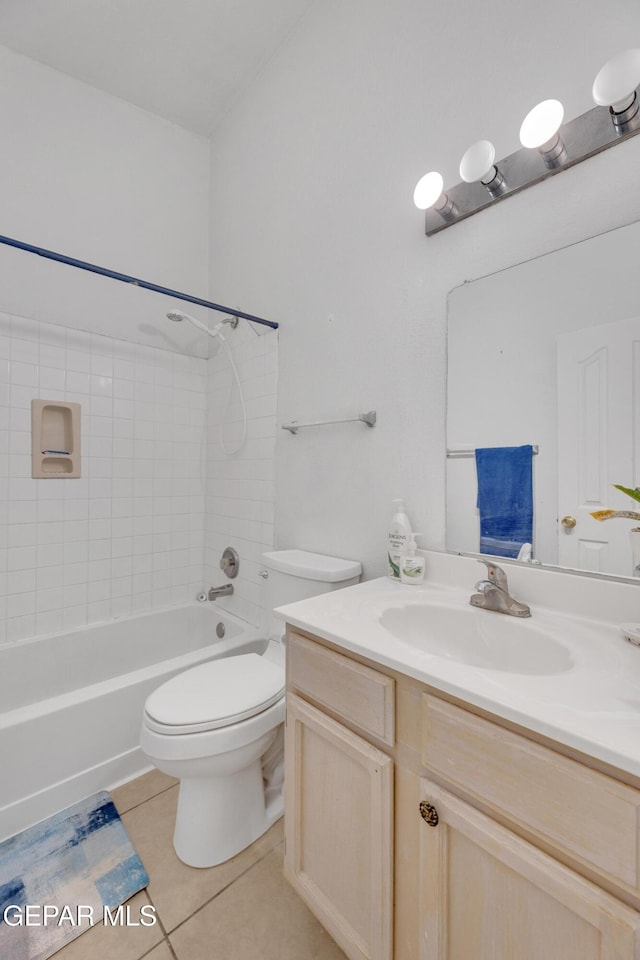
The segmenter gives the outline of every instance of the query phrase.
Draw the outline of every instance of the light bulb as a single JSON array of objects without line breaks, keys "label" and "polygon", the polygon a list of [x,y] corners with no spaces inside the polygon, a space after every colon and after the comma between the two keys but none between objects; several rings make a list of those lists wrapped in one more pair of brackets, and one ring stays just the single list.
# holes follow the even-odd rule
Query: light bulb
[{"label": "light bulb", "polygon": [[640,120],[639,113],[640,105],[636,90],[640,84],[640,49],[630,49],[611,58],[602,68],[594,80],[592,91],[594,102],[600,106],[608,106],[613,125],[617,134],[623,134],[637,127]]},{"label": "light bulb", "polygon": [[601,106],[610,106],[614,113],[622,113],[629,107],[635,98],[635,91],[640,83],[640,49],[631,49],[618,54],[605,63],[594,80],[592,91],[594,102]]},{"label": "light bulb", "polygon": [[564,113],[564,108],[558,100],[551,99],[540,102],[529,112],[523,121],[520,130],[520,142],[525,148],[539,149],[552,141],[562,124]]},{"label": "light bulb", "polygon": [[506,185],[502,175],[494,163],[495,157],[495,147],[489,140],[479,140],[470,146],[462,157],[459,167],[460,178],[469,184],[479,180],[492,195],[496,196],[506,191]]},{"label": "light bulb", "polygon": [[423,176],[418,182],[415,188],[413,197],[415,205],[418,209],[425,210],[433,206],[438,200],[442,194],[444,184],[443,177],[437,171],[432,171]]},{"label": "light bulb", "polygon": [[496,170],[494,166],[495,148],[489,140],[479,140],[470,146],[464,154],[459,165],[459,172],[462,179],[469,184],[478,180],[485,182],[494,178]]},{"label": "light bulb", "polygon": [[561,167],[568,159],[564,143],[558,131],[561,127],[564,115],[564,107],[558,100],[550,99],[539,103],[525,116],[520,129],[520,141],[523,147],[531,149],[537,149],[549,169],[555,169]]},{"label": "light bulb", "polygon": [[458,209],[443,190],[444,181],[442,175],[435,171],[431,171],[420,179],[414,191],[414,202],[418,209],[426,210],[432,208],[447,222],[454,221],[458,214]]}]

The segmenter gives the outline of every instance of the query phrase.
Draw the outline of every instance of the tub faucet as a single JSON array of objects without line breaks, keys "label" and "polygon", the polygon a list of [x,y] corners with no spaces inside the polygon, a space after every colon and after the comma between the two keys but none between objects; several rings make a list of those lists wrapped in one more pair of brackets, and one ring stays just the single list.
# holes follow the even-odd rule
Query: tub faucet
[{"label": "tub faucet", "polygon": [[233,584],[225,584],[220,586],[210,588],[207,595],[209,601],[214,601],[220,597],[225,596],[232,595],[234,591]]},{"label": "tub faucet", "polygon": [[470,604],[476,607],[518,617],[531,617],[531,612],[529,606],[516,600],[509,595],[507,577],[503,569],[490,561],[479,560],[487,566],[487,577],[479,581],[475,586],[476,593],[470,597]]}]

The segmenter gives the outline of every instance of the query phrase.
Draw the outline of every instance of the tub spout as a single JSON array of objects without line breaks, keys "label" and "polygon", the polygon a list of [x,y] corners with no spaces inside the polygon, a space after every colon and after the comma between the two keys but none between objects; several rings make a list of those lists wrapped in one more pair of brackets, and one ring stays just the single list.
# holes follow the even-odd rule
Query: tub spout
[{"label": "tub spout", "polygon": [[233,584],[226,584],[219,586],[210,588],[208,592],[208,601],[214,601],[220,597],[225,596],[232,595],[234,591]]}]

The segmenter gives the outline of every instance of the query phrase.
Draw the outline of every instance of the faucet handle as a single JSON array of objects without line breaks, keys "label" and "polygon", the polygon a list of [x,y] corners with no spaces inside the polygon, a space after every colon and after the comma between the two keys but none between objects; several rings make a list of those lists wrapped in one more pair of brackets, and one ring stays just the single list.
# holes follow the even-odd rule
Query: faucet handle
[{"label": "faucet handle", "polygon": [[506,591],[508,590],[508,582],[506,572],[499,566],[490,560],[480,559],[477,561],[485,564],[487,568],[487,579],[502,589]]}]

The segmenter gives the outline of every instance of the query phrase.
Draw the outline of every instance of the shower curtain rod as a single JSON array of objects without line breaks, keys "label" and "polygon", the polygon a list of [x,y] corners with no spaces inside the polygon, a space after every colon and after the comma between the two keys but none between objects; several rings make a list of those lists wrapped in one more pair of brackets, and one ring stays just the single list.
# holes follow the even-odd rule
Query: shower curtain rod
[{"label": "shower curtain rod", "polygon": [[4,236],[0,236],[0,243],[12,247],[52,260],[143,288],[155,292],[164,294],[174,298],[237,317],[275,329],[279,329],[279,324],[245,312],[171,289],[102,267]]}]

